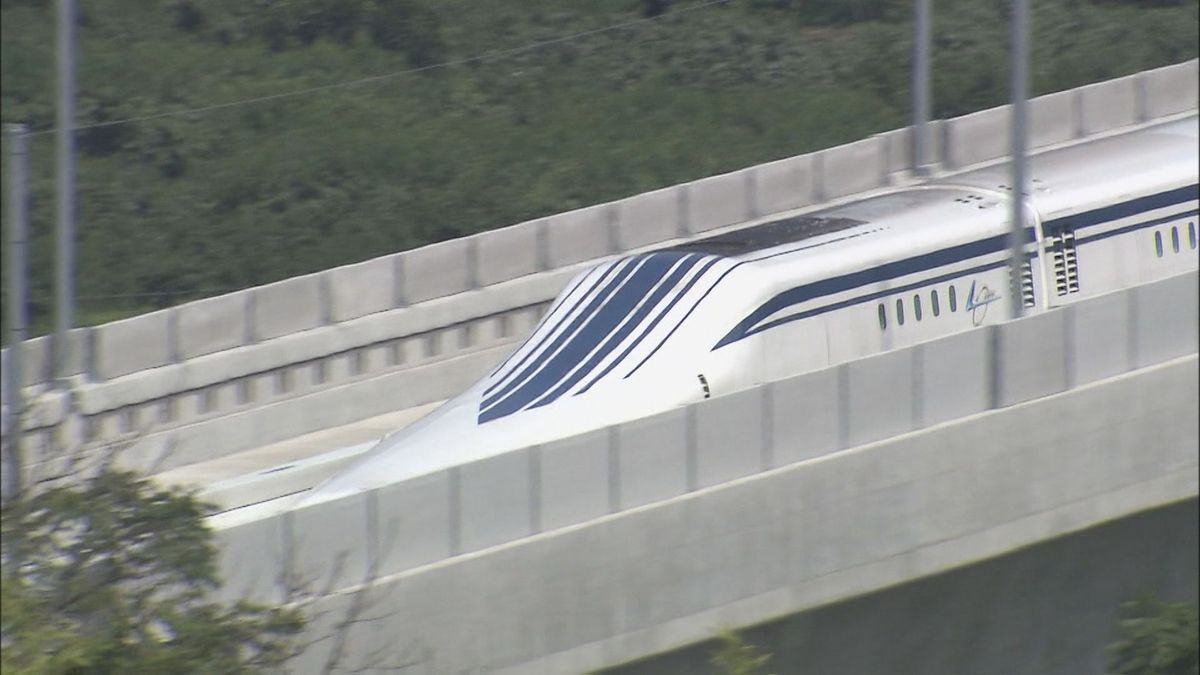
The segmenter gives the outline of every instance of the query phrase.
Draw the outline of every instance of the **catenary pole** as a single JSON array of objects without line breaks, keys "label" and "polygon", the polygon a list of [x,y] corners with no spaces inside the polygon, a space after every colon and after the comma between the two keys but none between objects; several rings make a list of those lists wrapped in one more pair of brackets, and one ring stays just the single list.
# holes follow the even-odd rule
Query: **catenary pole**
[{"label": "catenary pole", "polygon": [[913,171],[918,176],[929,176],[930,154],[930,143],[929,122],[931,115],[931,64],[930,53],[931,31],[931,0],[916,0],[913,69],[912,77],[913,107]]},{"label": "catenary pole", "polygon": [[28,139],[26,126],[22,124],[7,124],[4,129],[9,149],[9,177],[6,221],[8,228],[6,271],[7,294],[6,305],[8,329],[9,359],[5,373],[8,395],[7,428],[8,442],[5,449],[3,490],[6,499],[17,499],[21,492],[23,468],[21,455],[24,405],[22,394],[23,368],[21,347],[27,333],[27,301],[28,189]]},{"label": "catenary pole", "polygon": [[1009,236],[1010,252],[1011,312],[1012,318],[1019,318],[1023,312],[1023,301],[1021,289],[1021,273],[1024,261],[1023,249],[1025,225],[1024,199],[1027,194],[1027,170],[1026,145],[1028,82],[1028,31],[1029,25],[1028,0],[1013,0],[1011,34],[1011,76],[1012,80],[1011,105],[1012,116],[1011,123],[1011,228]]},{"label": "catenary pole", "polygon": [[58,90],[56,148],[57,153],[56,292],[56,327],[54,344],[55,376],[60,382],[67,377],[70,358],[67,334],[74,324],[75,302],[75,194],[76,174],[74,138],[76,93],[76,0],[58,0]]}]

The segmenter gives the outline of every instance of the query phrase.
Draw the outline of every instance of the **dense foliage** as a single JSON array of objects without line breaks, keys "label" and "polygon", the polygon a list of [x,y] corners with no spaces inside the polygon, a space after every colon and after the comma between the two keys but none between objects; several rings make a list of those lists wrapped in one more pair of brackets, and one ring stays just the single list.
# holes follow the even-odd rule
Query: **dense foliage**
[{"label": "dense foliage", "polygon": [[0,602],[0,665],[5,673],[252,673],[280,664],[295,651],[295,637],[303,626],[302,616],[295,610],[270,608],[245,602],[226,606],[209,596],[218,586],[215,552],[210,532],[203,522],[204,506],[186,493],[161,490],[127,473],[104,472],[77,486],[53,488],[3,506],[2,584]]},{"label": "dense foliage", "polygon": [[1109,672],[1113,675],[1200,675],[1200,612],[1196,605],[1187,603],[1171,603],[1147,596],[1122,604],[1117,640],[1110,646]]},{"label": "dense foliage", "polygon": [[[905,124],[909,103],[910,3],[903,0],[604,0],[169,0],[86,0],[80,22],[79,123],[91,125],[292,92],[419,68],[419,72],[189,114],[88,128],[80,132],[79,281],[83,320],[94,321],[304,273],[836,144]],[[1197,54],[1198,0],[1048,0],[1034,4],[1033,87],[1040,94],[1192,58]],[[957,0],[935,4],[935,114],[945,117],[1001,103],[1007,98],[1007,1]],[[44,132],[54,127],[54,4],[46,0],[3,0],[2,117]],[[44,329],[52,295],[53,133],[33,137],[33,313]],[[519,51],[510,50],[615,24],[629,24]]]}]

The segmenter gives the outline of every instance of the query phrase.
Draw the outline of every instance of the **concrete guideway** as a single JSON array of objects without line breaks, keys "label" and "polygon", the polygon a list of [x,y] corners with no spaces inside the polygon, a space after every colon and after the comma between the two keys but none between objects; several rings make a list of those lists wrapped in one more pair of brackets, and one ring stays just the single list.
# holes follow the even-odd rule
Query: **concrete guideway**
[{"label": "concrete guideway", "polygon": [[247,451],[183,466],[154,475],[153,479],[163,484],[197,489],[199,498],[215,504],[224,512],[286,497],[309,489],[370,448],[387,435],[411,425],[442,404],[441,400],[396,412],[377,416],[355,423],[312,433]]},{"label": "concrete guideway", "polygon": [[[139,469],[169,446],[168,469],[450,396],[485,370],[493,354],[510,350],[572,274],[587,262],[739,226],[772,214],[797,213],[909,183],[909,129],[899,129],[843,146],[773,162],[539,220],[273,284],[72,333],[76,356],[72,392],[47,391],[48,339],[24,343],[28,393],[36,402],[25,441],[33,454],[40,454],[54,435],[95,448],[140,435],[144,441],[129,461]],[[1196,60],[1031,100],[1031,144],[1040,150],[1128,130],[1197,109]],[[933,124],[941,171],[952,172],[1004,158],[1008,113],[1003,107]],[[392,378],[387,390],[371,389],[381,378]],[[352,387],[373,391],[366,397],[348,393]]]},{"label": "concrete guideway", "polygon": [[[669,650],[710,637],[719,628],[759,622],[948,570],[1111,520],[1197,495],[1197,359],[1194,355],[1070,391],[777,469],[585,524],[377,580],[367,596],[387,603],[383,618],[354,627],[350,643],[359,655],[388,644],[420,646],[426,672],[582,672]],[[347,610],[355,596],[349,592],[318,603],[334,617]],[[313,648],[294,665],[298,672],[309,672],[323,661],[323,649]]]},{"label": "concrete guideway", "polygon": [[1041,314],[836,366],[581,436],[476,462],[348,498],[285,511],[222,514],[212,520],[224,547],[222,564],[229,596],[279,601],[287,596],[279,579],[305,579],[338,591],[320,605],[338,614],[361,588],[399,613],[355,631],[355,650],[364,654],[387,636],[408,635],[430,650],[433,671],[536,666],[548,672],[579,671],[618,663],[706,637],[720,623],[754,622],[986,557],[1104,520],[1197,494],[1197,273],[1191,272]]},{"label": "concrete guideway", "polygon": [[[982,561],[738,630],[743,639],[771,654],[769,673],[916,675],[965,672],[971,675],[1072,675],[1106,673],[1122,603],[1146,594],[1170,602],[1197,603],[1200,565],[1200,502],[1192,498],[1104,523]],[[709,641],[600,671],[604,675],[671,675],[708,672],[716,645]]]}]

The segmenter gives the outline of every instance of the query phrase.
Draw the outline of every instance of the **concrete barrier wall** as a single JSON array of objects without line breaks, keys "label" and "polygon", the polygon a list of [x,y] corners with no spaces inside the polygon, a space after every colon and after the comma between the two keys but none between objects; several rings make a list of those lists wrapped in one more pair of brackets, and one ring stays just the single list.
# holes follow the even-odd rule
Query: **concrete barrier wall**
[{"label": "concrete barrier wall", "polygon": [[617,209],[614,204],[602,204],[550,217],[546,222],[545,228],[547,244],[547,267],[553,269],[600,258],[618,252],[616,227]]},{"label": "concrete barrier wall", "polygon": [[1191,61],[1144,72],[1139,75],[1142,87],[1142,114],[1145,119],[1155,119],[1196,109],[1198,104],[1198,90],[1200,79],[1199,60]]},{"label": "concrete barrier wall", "polygon": [[1085,86],[1079,89],[1079,99],[1082,133],[1088,135],[1133,124],[1139,120],[1139,99],[1138,74]]},{"label": "concrete barrier wall", "polygon": [[775,213],[803,207],[813,204],[816,198],[815,175],[812,155],[803,155],[760,165],[754,168],[755,204],[759,213]]},{"label": "concrete barrier wall", "polygon": [[[1005,408],[1067,391],[1069,381],[1079,384],[1197,353],[1197,273],[1193,272],[1137,288],[1087,300],[1079,305],[975,330],[723,396],[542,446],[520,450],[391,486],[376,496],[318,504],[295,513],[296,532],[323,543],[321,550],[296,547],[304,570],[335,569],[342,588],[357,582],[368,569],[385,569],[393,573],[641,507],[841,450],[873,444],[989,410]],[[901,461],[886,475],[864,474],[879,485],[845,484],[814,469],[801,499],[835,502],[842,495],[882,490],[894,484],[907,491],[917,477]],[[1130,299],[1162,311],[1139,312],[1132,328],[1106,348],[1136,356],[1123,362],[1097,358],[1098,347],[1084,325],[1108,325],[1129,316]],[[826,551],[813,569],[833,571],[866,554],[889,555],[865,535],[856,539],[859,549]],[[961,534],[979,513],[944,513],[939,528]],[[1048,495],[995,496],[985,502],[1009,504],[1016,512]],[[893,529],[904,529],[907,511],[890,512],[897,520],[877,525],[882,542]],[[1100,446],[1105,437],[1090,427],[1072,436]],[[1005,474],[1005,456],[1001,447],[985,475]],[[983,446],[993,442],[985,429],[960,441]],[[808,517],[836,519],[838,514],[813,511]],[[1179,319],[1167,309],[1191,306]],[[908,510],[929,506],[919,501],[903,503]],[[1078,479],[1086,484],[1089,469],[1080,466]],[[935,491],[921,498],[935,502],[943,496]],[[1021,446],[1013,452],[1037,453],[1037,448]],[[337,532],[337,522],[352,523],[345,532]],[[377,499],[375,516],[366,505]],[[1072,361],[1069,354],[1088,355]]]},{"label": "concrete barrier wall", "polygon": [[[468,349],[489,347],[472,336],[496,330],[514,338],[565,283],[563,267],[734,224],[750,218],[803,207],[887,185],[911,166],[911,130],[901,129],[846,145],[655,191],[458,240],[446,242],[89,329],[74,337],[70,373],[83,375],[79,383],[89,411],[146,417],[134,409],[179,398],[169,406],[186,413],[195,388],[241,386],[265,371],[313,366],[328,376],[313,386],[333,386],[347,382],[338,369],[345,351],[362,350],[377,354],[420,332],[431,351],[440,352],[465,344]],[[1195,109],[1197,61],[1193,61],[1034,99],[1031,108],[1031,145],[1039,147]],[[1007,152],[1008,110],[1002,107],[932,124],[935,164],[951,170],[1000,158]],[[28,341],[24,382],[35,386],[51,379],[47,339]],[[218,405],[203,414],[230,414],[275,400],[252,392],[247,398],[200,392],[201,398]],[[391,359],[371,358],[372,367],[395,368]],[[164,415],[164,425],[185,424],[190,418]],[[440,325],[428,327],[424,317],[441,317]],[[366,319],[388,317],[364,330]],[[420,311],[397,315],[401,308]]]},{"label": "concrete barrier wall", "polygon": [[329,314],[328,290],[326,285],[328,274],[313,274],[293,278],[253,289],[253,303],[254,335],[256,340],[268,340],[313,329],[325,323]]},{"label": "concrete barrier wall", "polygon": [[351,320],[371,314],[390,310],[398,306],[397,255],[388,255],[363,262],[332,269],[327,272],[330,298],[330,321],[337,322]]},{"label": "concrete barrier wall", "polygon": [[877,136],[816,153],[814,160],[818,168],[817,193],[820,200],[835,199],[885,186],[888,181],[889,160],[883,139]]},{"label": "concrete barrier wall", "polygon": [[442,242],[403,253],[400,264],[401,276],[400,286],[403,299],[409,305],[436,298],[462,293],[475,287],[474,270],[470,264],[475,258],[475,241],[469,238]]},{"label": "concrete barrier wall", "polygon": [[686,221],[689,231],[693,233],[702,233],[713,229],[746,221],[754,218],[753,209],[750,202],[753,176],[753,169],[748,169],[702,179],[683,186],[686,196]]},{"label": "concrete barrier wall", "polygon": [[476,272],[475,277],[478,284],[484,286],[499,283],[541,271],[546,257],[545,250],[544,221],[537,221],[482,233],[475,236],[477,249]]},{"label": "concrete barrier wall", "polygon": [[[400,609],[351,629],[354,655],[373,653],[375,647],[407,648],[406,639],[421,646],[422,668],[434,672],[582,672],[656,653],[711,636],[721,626],[740,626],[848,598],[989,558],[1122,516],[1195,497],[1197,365],[1194,355],[1092,387],[1075,389],[1036,405],[1015,406],[732,481],[513,544],[378,578],[358,601],[384,602]],[[252,527],[268,539],[263,557],[275,555],[276,531],[300,533],[298,514],[274,516]],[[327,655],[327,647],[317,642],[293,666],[306,673]],[[352,607],[352,591],[318,601],[316,608],[341,613]],[[230,546],[223,564],[238,568],[241,580],[263,566],[252,560],[243,565]],[[218,530],[220,539],[247,541],[238,527]],[[320,551],[314,555],[339,560],[363,554]],[[345,542],[341,533],[330,533],[329,542]],[[369,556],[378,546],[357,543]],[[363,518],[353,507],[346,516]],[[322,518],[313,527],[329,528]]]},{"label": "concrete barrier wall", "polygon": [[947,121],[944,127],[945,166],[955,169],[1007,156],[1010,147],[1010,109],[1006,106],[977,112]]},{"label": "concrete barrier wall", "polygon": [[168,309],[95,327],[93,376],[102,380],[114,378],[167,365],[173,362],[172,339],[177,329],[176,310]]},{"label": "concrete barrier wall", "polygon": [[252,342],[251,319],[254,291],[247,290],[185,304],[177,308],[178,334],[179,343],[176,352],[181,361],[238,347]]},{"label": "concrete barrier wall", "polygon": [[623,251],[644,247],[686,235],[686,228],[684,210],[686,193],[672,187],[645,193],[620,201],[617,206],[616,239],[619,249]]}]

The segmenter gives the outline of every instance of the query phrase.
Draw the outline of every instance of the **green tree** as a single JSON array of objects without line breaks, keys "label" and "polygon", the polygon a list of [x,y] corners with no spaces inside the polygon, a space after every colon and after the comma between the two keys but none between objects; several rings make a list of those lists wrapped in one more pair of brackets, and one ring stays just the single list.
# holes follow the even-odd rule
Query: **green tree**
[{"label": "green tree", "polygon": [[772,656],[760,648],[746,642],[735,630],[726,628],[717,635],[718,644],[710,661],[718,674],[725,675],[763,675]]},{"label": "green tree", "polygon": [[226,605],[209,597],[219,586],[212,535],[203,520],[208,508],[189,494],[175,489],[164,490],[130,473],[106,470],[74,485],[50,488],[4,505],[2,513],[2,602],[0,667],[6,672],[37,673],[199,672],[250,673],[278,666],[295,653],[297,636],[305,624],[300,611],[240,602]]},{"label": "green tree", "polygon": [[1118,638],[1109,648],[1109,671],[1114,675],[1197,675],[1200,671],[1200,623],[1197,606],[1186,603],[1168,603],[1147,595],[1122,604],[1118,626]]}]

